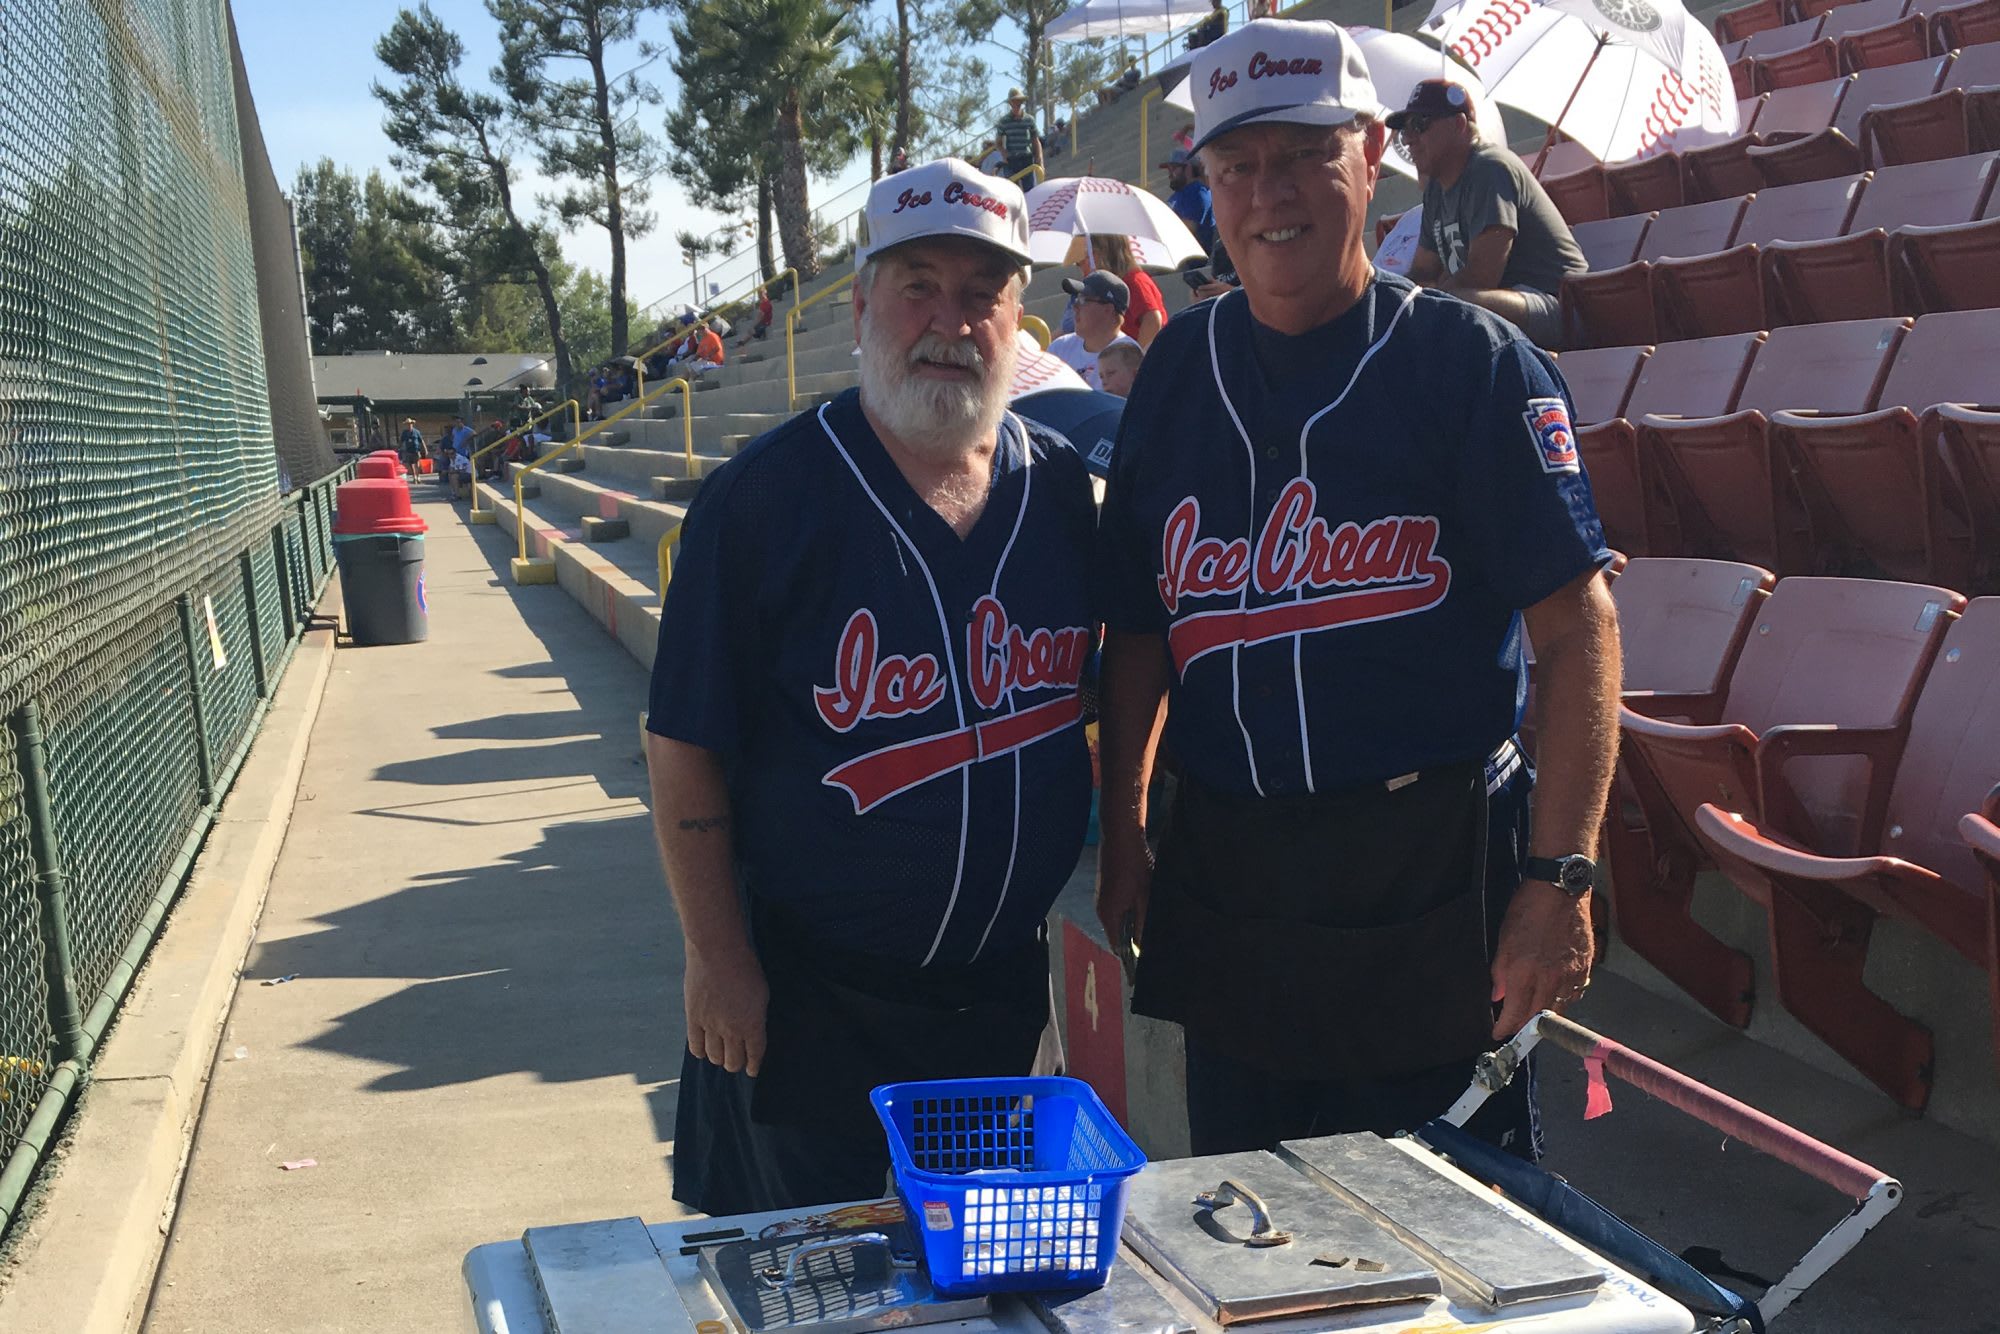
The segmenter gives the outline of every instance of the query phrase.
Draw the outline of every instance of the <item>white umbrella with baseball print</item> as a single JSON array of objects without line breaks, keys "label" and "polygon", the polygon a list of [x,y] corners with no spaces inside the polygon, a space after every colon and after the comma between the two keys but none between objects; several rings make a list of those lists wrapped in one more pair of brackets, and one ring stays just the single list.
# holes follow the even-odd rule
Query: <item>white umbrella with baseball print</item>
[{"label": "white umbrella with baseball print", "polygon": [[1111,178],[1077,177],[1048,180],[1027,193],[1031,256],[1036,263],[1066,263],[1076,235],[1121,235],[1131,238],[1135,262],[1144,269],[1173,270],[1185,260],[1206,255],[1189,227],[1159,198],[1142,189]]},{"label": "white umbrella with baseball print", "polygon": [[1659,151],[1668,135],[1696,129],[1723,138],[1738,128],[1737,103],[1727,66],[1709,29],[1689,15],[1680,0],[1440,0],[1421,28],[1474,71],[1496,99],[1540,118],[1559,129],[1603,162],[1625,161]]},{"label": "white umbrella with baseball print", "polygon": [[[1499,107],[1475,74],[1440,58],[1440,51],[1411,36],[1365,26],[1354,26],[1347,29],[1362,53],[1379,101],[1390,111],[1404,106],[1417,82],[1446,75],[1456,78],[1469,92],[1482,136],[1496,143],[1508,143],[1508,133]],[[1169,105],[1193,111],[1193,90],[1187,79],[1187,65],[1178,63],[1178,77],[1164,98]],[[1404,176],[1414,178],[1416,174],[1405,147],[1393,138],[1383,164]],[[1160,73],[1163,84],[1175,66],[1169,66]]]}]

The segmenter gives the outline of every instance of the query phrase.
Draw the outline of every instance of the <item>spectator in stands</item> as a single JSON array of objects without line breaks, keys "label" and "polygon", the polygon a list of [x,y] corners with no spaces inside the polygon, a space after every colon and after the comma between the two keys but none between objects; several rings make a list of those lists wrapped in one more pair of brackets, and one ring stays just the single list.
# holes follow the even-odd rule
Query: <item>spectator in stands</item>
[{"label": "spectator in stands", "polygon": [[[487,427],[475,436],[474,447],[477,474],[481,477],[492,477],[500,474],[502,462],[500,451],[489,448],[508,434],[507,427],[498,420],[492,420]],[[480,455],[481,450],[487,451]]]},{"label": "spectator in stands", "polygon": [[1176,146],[1185,151],[1192,152],[1194,142],[1193,135],[1194,126],[1191,122],[1182,126],[1173,136]]},{"label": "spectator in stands", "polygon": [[449,493],[456,498],[470,493],[472,481],[472,454],[475,448],[475,434],[462,417],[454,417],[452,427],[447,437],[449,452],[445,472]]},{"label": "spectator in stands", "polygon": [[[646,735],[654,824],[685,939],[686,1052],[677,1089],[674,1197],[708,1215],[808,1206],[880,1193],[889,1155],[867,1093],[885,1080],[1028,1074],[1050,1015],[1044,917],[1078,859],[1089,803],[1089,759],[1073,696],[1093,636],[1088,567],[1096,532],[1089,476],[1074,449],[1007,411],[1029,253],[1023,192],[950,159],[917,167],[873,186],[853,291],[853,326],[862,346],[859,386],[763,435],[713,473],[692,504],[663,608]],[[993,719],[1012,729],[1013,746],[958,758],[955,749]]]},{"label": "spectator in stands", "polygon": [[1249,15],[1250,20],[1276,17],[1276,8],[1274,0],[1251,0]]},{"label": "spectator in stands", "polygon": [[1186,45],[1189,51],[1194,51],[1210,44],[1226,34],[1228,25],[1228,17],[1223,0],[1212,0],[1212,8],[1208,16],[1189,34]]},{"label": "spectator in stands", "polygon": [[1007,114],[1000,119],[996,127],[996,136],[1003,159],[1002,174],[1019,182],[1024,190],[1033,185],[1033,180],[1021,176],[1031,168],[1042,166],[1044,161],[1043,144],[1034,119],[1026,113],[1024,96],[1019,89],[1012,89],[1009,94]]},{"label": "spectator in stands", "polygon": [[768,288],[759,290],[756,305],[754,319],[738,339],[737,344],[738,349],[746,346],[751,339],[764,340],[774,320],[774,306]]},{"label": "spectator in stands", "polygon": [[1121,398],[1128,397],[1145,353],[1136,342],[1121,336],[1103,350],[1098,359],[1097,372],[1101,390]]},{"label": "spectator in stands", "polygon": [[1099,355],[1115,344],[1129,341],[1135,349],[1139,346],[1119,329],[1130,301],[1130,290],[1126,283],[1109,270],[1097,269],[1081,279],[1065,278],[1061,287],[1075,299],[1075,331],[1051,340],[1047,350],[1075,369],[1092,389],[1103,389],[1098,370]]},{"label": "spectator in stands", "polygon": [[693,336],[693,343],[689,356],[683,364],[684,373],[691,376],[720,367],[725,359],[725,348],[718,325],[726,329],[720,320],[711,317],[699,324]]},{"label": "spectator in stands", "polygon": [[1173,212],[1185,222],[1194,234],[1204,254],[1211,252],[1216,242],[1216,235],[1209,187],[1201,178],[1200,164],[1183,148],[1175,148],[1167,161],[1159,165],[1167,171],[1171,193],[1168,202]]},{"label": "spectator in stands", "polygon": [[1057,119],[1054,124],[1046,142],[1046,151],[1048,156],[1059,156],[1067,153],[1070,146],[1071,138],[1069,122],[1065,119]]},{"label": "spectator in stands", "polygon": [[[1113,949],[1135,958],[1134,1012],[1183,1024],[1191,1149],[1196,1156],[1265,1148],[1292,1137],[1424,1123],[1458,1098],[1481,1054],[1543,1009],[1576,1002],[1592,964],[1591,863],[1617,750],[1618,621],[1601,569],[1610,558],[1573,442],[1563,384],[1554,363],[1501,318],[1373,269],[1363,241],[1387,139],[1366,65],[1348,31],[1332,23],[1259,20],[1195,54],[1190,79],[1217,219],[1244,285],[1175,319],[1150,350],[1122,418],[1100,523],[1102,825],[1097,905]],[[1467,1131],[1531,1160],[1538,1151],[1532,1082],[1517,1078],[1467,1122]],[[1180,769],[1171,830],[1156,857],[1146,838],[1146,799],[1162,718]],[[1535,645],[1539,782],[1516,748],[1524,637]],[[1286,56],[1286,78],[1226,80],[1262,51]],[[1215,959],[1256,971],[1255,989],[1215,985]]]},{"label": "spectator in stands", "polygon": [[1125,313],[1122,330],[1137,341],[1142,348],[1148,347],[1166,323],[1167,315],[1162,295],[1151,277],[1139,268],[1134,258],[1130,238],[1119,235],[1100,235],[1090,238],[1089,271],[1105,270],[1120,276],[1130,291],[1130,301]]},{"label": "spectator in stands", "polygon": [[407,469],[414,469],[418,458],[422,453],[424,444],[422,435],[413,418],[405,418],[398,439],[399,456]]},{"label": "spectator in stands", "polygon": [[1098,100],[1100,106],[1108,105],[1139,86],[1141,78],[1136,62],[1129,62],[1121,75],[1112,84],[1098,90]]},{"label": "spectator in stands", "polygon": [[979,168],[982,173],[994,176],[1005,176],[1005,159],[998,140],[987,140],[984,154],[980,160]]},{"label": "spectator in stands", "polygon": [[1428,182],[1423,193],[1423,234],[1408,275],[1419,284],[1436,287],[1504,317],[1544,348],[1557,348],[1562,333],[1558,294],[1563,277],[1588,270],[1586,260],[1555,205],[1519,157],[1504,145],[1481,142],[1472,101],[1461,85],[1445,78],[1418,82],[1405,108],[1387,117],[1387,126],[1401,137],[1420,176]]},{"label": "spectator in stands", "polygon": [[890,158],[889,169],[889,174],[897,174],[908,169],[909,165],[907,149],[899,143],[893,150]]}]

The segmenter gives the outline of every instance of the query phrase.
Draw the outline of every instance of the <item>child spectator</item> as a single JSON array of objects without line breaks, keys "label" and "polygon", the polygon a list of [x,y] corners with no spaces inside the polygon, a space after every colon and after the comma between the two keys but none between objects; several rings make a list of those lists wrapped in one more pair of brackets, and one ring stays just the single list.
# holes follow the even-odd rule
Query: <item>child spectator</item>
[{"label": "child spectator", "polygon": [[1128,396],[1145,352],[1136,342],[1120,338],[1098,353],[1097,374],[1102,390],[1122,398]]}]

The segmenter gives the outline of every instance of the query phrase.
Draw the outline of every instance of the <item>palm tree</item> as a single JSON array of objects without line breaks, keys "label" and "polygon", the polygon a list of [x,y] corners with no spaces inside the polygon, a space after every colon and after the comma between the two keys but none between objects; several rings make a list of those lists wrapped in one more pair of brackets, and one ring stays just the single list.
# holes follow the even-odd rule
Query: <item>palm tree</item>
[{"label": "palm tree", "polygon": [[804,278],[816,277],[821,269],[811,216],[808,178],[807,89],[824,95],[843,66],[841,43],[854,38],[850,7],[835,0],[751,0],[759,18],[754,36],[745,33],[744,46],[755,52],[769,86],[777,90],[775,126],[779,158],[775,201],[780,235],[787,261]]}]

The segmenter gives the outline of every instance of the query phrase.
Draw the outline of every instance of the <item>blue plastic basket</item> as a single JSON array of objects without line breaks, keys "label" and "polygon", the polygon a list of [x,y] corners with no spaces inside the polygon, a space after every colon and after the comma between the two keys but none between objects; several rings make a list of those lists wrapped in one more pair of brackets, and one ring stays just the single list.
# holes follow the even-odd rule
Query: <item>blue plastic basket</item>
[{"label": "blue plastic basket", "polygon": [[894,1176],[914,1231],[921,1238],[932,1285],[946,1294],[1095,1288],[1105,1281],[1117,1251],[1130,1179],[1147,1161],[1088,1085],[1070,1078],[1023,1077],[915,1082],[878,1086],[870,1098],[887,1134]]}]

